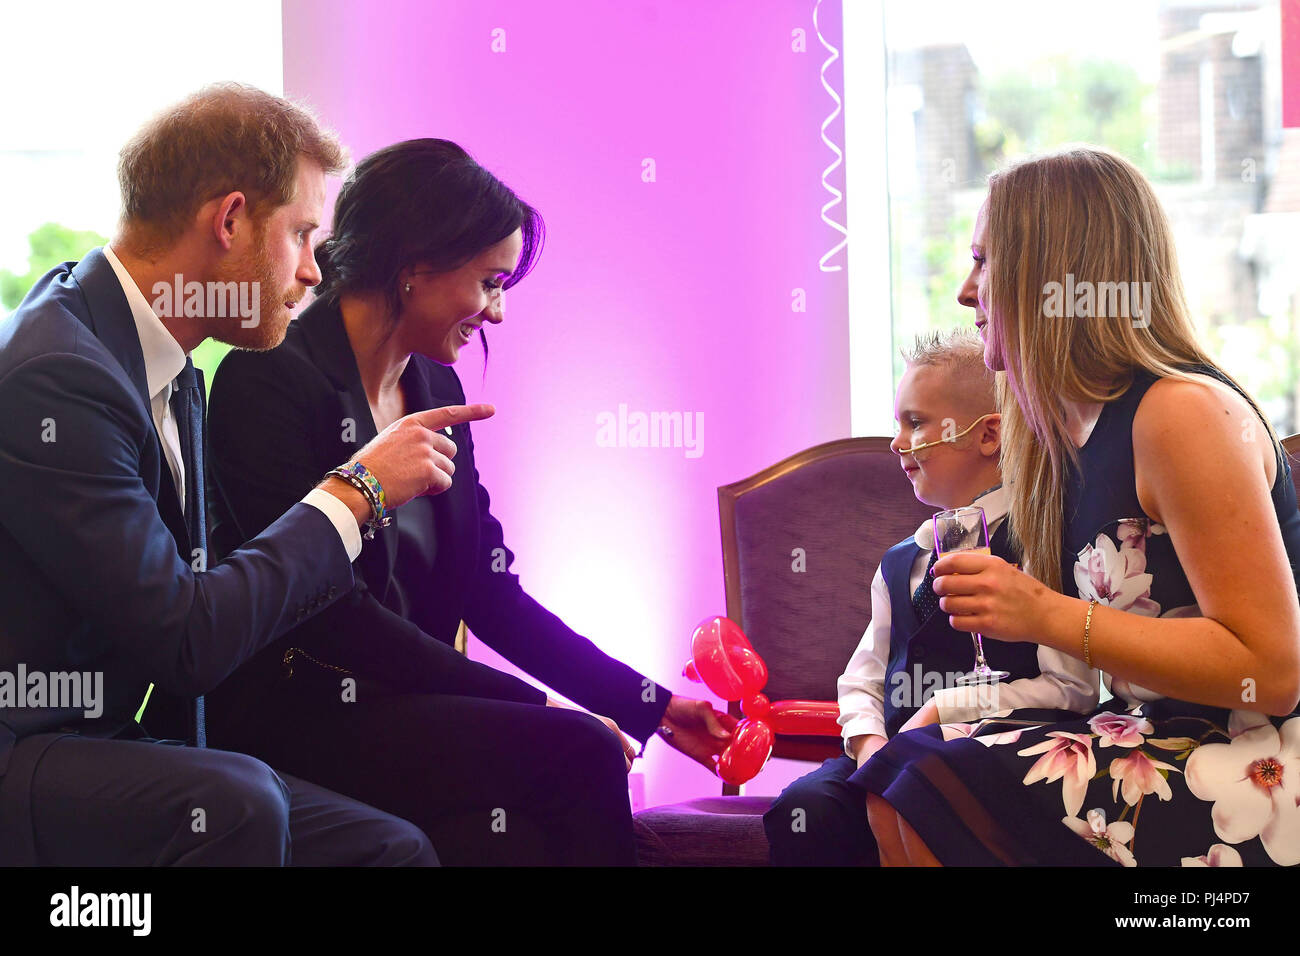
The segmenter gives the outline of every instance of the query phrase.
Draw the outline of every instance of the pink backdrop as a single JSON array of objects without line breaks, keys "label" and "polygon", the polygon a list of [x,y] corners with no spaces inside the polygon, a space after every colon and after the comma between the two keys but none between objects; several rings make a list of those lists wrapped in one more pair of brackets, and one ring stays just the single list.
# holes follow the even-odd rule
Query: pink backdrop
[{"label": "pink backdrop", "polygon": [[[457,366],[469,397],[496,403],[497,418],[475,430],[479,469],[529,592],[609,652],[671,688],[699,695],[679,674],[694,623],[724,609],[716,489],[802,448],[849,434],[846,273],[820,271],[819,260],[840,238],[821,221],[822,172],[835,158],[820,139],[821,121],[835,109],[818,76],[827,54],[812,29],[813,0],[716,0],[674,3],[508,0],[385,0],[284,0],[285,93],[309,101],[358,156],[401,139],[431,135],[455,140],[541,211],[548,224],[547,248],[535,273],[508,295],[506,323],[490,332],[491,358],[485,375],[480,350],[470,346]],[[630,410],[703,413],[702,455],[679,448],[600,447],[596,417]],[[640,763],[650,805],[718,791],[718,780],[656,740]],[[823,33],[839,48],[839,0],[819,13]],[[472,655],[499,665],[501,660],[476,643]],[[797,288],[805,291],[806,312],[792,310]],[[842,89],[838,62],[827,73],[835,89]],[[655,182],[645,182],[646,159],[654,160]],[[840,120],[828,132],[842,144]]]}]

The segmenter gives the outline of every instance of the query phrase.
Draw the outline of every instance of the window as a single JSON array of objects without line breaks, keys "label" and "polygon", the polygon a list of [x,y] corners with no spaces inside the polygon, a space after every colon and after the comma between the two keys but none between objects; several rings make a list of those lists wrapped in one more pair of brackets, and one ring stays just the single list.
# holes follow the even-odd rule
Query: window
[{"label": "window", "polygon": [[[978,10],[951,0],[884,0],[883,6],[845,3],[845,61],[866,60],[867,67],[845,72],[850,231],[859,251],[849,273],[854,343],[854,433],[888,434],[893,391],[902,372],[898,348],[922,330],[972,324],[971,314],[954,300],[969,266],[969,240],[989,172],[1008,159],[1079,140],[1105,146],[1125,155],[1150,177],[1172,224],[1192,316],[1210,353],[1255,396],[1281,435],[1300,431],[1300,359],[1293,344],[1300,329],[1300,245],[1291,238],[1300,233],[1300,130],[1281,130],[1281,19],[1277,0],[1106,0],[1064,11],[1058,5],[1008,0]],[[888,331],[892,366],[877,354]]]},{"label": "window", "polygon": [[[37,278],[63,260],[77,259],[112,235],[120,208],[115,172],[117,152],[126,139],[156,111],[210,82],[233,80],[252,84],[273,93],[282,93],[281,4],[276,0],[228,0],[220,6],[141,0],[125,6],[78,0],[58,6],[22,5],[6,8],[3,17],[6,36],[47,39],[47,43],[11,43],[0,61],[0,85],[6,96],[5,123],[0,128],[0,180],[7,184],[4,216],[0,220],[0,316],[13,310]],[[226,348],[210,340],[194,352],[195,363],[210,373]],[[61,28],[74,21],[78,29]]]}]

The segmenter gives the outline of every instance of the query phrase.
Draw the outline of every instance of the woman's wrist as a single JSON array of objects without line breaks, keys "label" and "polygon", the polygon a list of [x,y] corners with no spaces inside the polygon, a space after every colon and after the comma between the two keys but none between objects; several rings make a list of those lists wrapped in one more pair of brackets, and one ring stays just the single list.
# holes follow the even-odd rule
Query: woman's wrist
[{"label": "woman's wrist", "polygon": [[[1037,642],[1080,660],[1084,660],[1084,634],[1089,605],[1088,601],[1068,596],[1049,590],[1045,605],[1038,618],[1045,623],[1042,629],[1043,638]],[[1099,615],[1099,605],[1092,615],[1090,640],[1092,657],[1094,662],[1091,666],[1095,666],[1096,652],[1095,640]]]}]

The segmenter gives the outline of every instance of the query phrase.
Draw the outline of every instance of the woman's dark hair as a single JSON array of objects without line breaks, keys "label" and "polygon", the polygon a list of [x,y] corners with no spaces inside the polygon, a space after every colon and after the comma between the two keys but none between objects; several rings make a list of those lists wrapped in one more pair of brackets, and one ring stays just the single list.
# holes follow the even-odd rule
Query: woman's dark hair
[{"label": "woman's dark hair", "polygon": [[545,231],[542,216],[452,141],[425,138],[405,141],[383,148],[361,160],[345,181],[335,203],[331,236],[316,247],[315,254],[323,278],[315,293],[321,298],[336,298],[346,292],[384,292],[393,315],[400,311],[399,273],[406,268],[420,264],[438,272],[454,271],[519,228],[523,242],[518,266],[502,285],[510,289],[532,270],[541,252]]}]

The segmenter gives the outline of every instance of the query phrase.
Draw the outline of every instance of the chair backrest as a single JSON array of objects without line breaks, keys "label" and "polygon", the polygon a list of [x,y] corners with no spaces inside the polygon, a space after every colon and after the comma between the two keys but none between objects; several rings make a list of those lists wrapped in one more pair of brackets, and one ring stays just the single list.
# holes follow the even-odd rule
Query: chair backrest
[{"label": "chair backrest", "polygon": [[769,666],[769,682],[764,692],[771,700],[790,699],[836,700],[838,679],[870,620],[870,582],[885,550],[912,534],[936,509],[917,501],[887,437],[869,437],[839,440],[810,448],[738,482],[719,488],[727,611]]},{"label": "chair backrest", "polygon": [[1297,498],[1300,499],[1300,468],[1296,467],[1300,464],[1300,433],[1282,439],[1283,448],[1290,460],[1288,463],[1291,468],[1292,480],[1297,492]]}]

